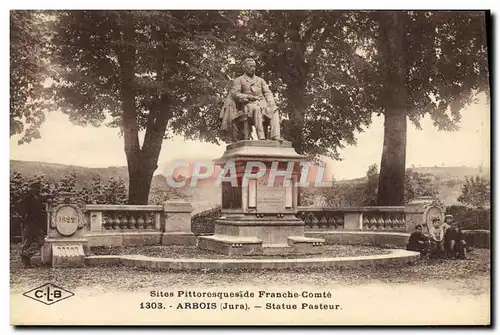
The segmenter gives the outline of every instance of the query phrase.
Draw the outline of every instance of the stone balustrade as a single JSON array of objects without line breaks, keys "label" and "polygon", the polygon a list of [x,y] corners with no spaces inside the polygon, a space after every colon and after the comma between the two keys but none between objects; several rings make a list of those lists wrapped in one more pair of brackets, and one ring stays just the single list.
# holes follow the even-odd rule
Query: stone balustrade
[{"label": "stone balustrade", "polygon": [[382,231],[407,231],[404,206],[366,206],[364,207],[327,208],[307,207],[299,207],[297,216],[303,220],[307,229],[363,230]]},{"label": "stone balustrade", "polygon": [[136,230],[145,231],[159,231],[163,230],[162,224],[164,212],[164,206],[148,205],[143,206],[133,205],[86,205],[86,220],[89,224],[86,230],[92,232],[115,231],[132,231]]},{"label": "stone balustrade", "polygon": [[191,230],[191,216],[192,208],[191,204],[181,199],[173,199],[166,202],[162,205],[100,205],[86,204],[84,213],[85,219],[84,229],[85,237],[91,246],[120,246],[143,245],[178,245],[194,245],[196,240]]}]

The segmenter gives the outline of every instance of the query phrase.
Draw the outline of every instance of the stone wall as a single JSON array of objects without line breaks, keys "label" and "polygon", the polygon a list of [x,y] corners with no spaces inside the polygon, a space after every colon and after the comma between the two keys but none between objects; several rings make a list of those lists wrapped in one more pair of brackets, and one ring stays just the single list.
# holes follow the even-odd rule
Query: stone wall
[{"label": "stone wall", "polygon": [[489,230],[464,230],[463,232],[465,236],[467,244],[472,247],[490,249],[491,243],[491,235]]}]

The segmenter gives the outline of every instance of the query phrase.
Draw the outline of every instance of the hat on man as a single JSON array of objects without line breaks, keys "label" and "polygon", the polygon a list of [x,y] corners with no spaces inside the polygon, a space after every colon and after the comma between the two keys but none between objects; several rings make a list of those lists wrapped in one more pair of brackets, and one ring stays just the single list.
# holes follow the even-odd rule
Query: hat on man
[{"label": "hat on man", "polygon": [[252,58],[245,58],[247,59],[243,60],[242,64],[243,66],[248,63],[256,63],[256,61]]}]

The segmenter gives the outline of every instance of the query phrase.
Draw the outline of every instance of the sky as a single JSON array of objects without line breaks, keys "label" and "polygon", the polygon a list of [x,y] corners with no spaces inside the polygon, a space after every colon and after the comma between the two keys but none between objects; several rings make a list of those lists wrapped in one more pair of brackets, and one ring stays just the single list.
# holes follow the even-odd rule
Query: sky
[{"label": "sky", "polygon": [[[123,147],[123,139],[119,135],[117,129],[102,127],[89,127],[74,126],[63,113],[49,113],[40,130],[42,138],[27,144],[17,145],[18,135],[10,139],[10,158],[16,160],[38,161],[89,167],[126,166],[126,159]],[[438,131],[427,117],[422,122],[422,130],[417,130],[410,122],[408,125],[406,166],[457,166],[486,167],[490,166],[490,108],[483,96],[479,102],[464,110],[459,132],[449,132]],[[375,163],[380,166],[383,141],[383,117],[374,116],[371,125],[361,133],[357,133],[357,145],[347,147],[340,151],[343,161],[327,160],[328,171],[332,171],[336,180],[357,178],[365,175],[369,166]],[[211,160],[221,156],[226,146],[194,141],[185,141],[181,136],[164,141],[156,173],[165,173],[165,167],[173,160]]]}]

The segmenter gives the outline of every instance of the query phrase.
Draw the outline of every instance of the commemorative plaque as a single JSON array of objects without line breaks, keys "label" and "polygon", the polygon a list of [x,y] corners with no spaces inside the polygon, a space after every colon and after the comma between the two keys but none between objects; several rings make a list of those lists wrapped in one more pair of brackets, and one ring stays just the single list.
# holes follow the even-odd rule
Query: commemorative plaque
[{"label": "commemorative plaque", "polygon": [[267,181],[259,180],[257,185],[256,200],[256,208],[258,213],[283,213],[285,209],[286,196],[282,181],[276,180],[273,186],[267,186]]},{"label": "commemorative plaque", "polygon": [[54,213],[53,223],[55,227],[60,234],[64,236],[71,236],[80,228],[81,222],[79,211],[74,205],[65,204],[56,209]]}]

